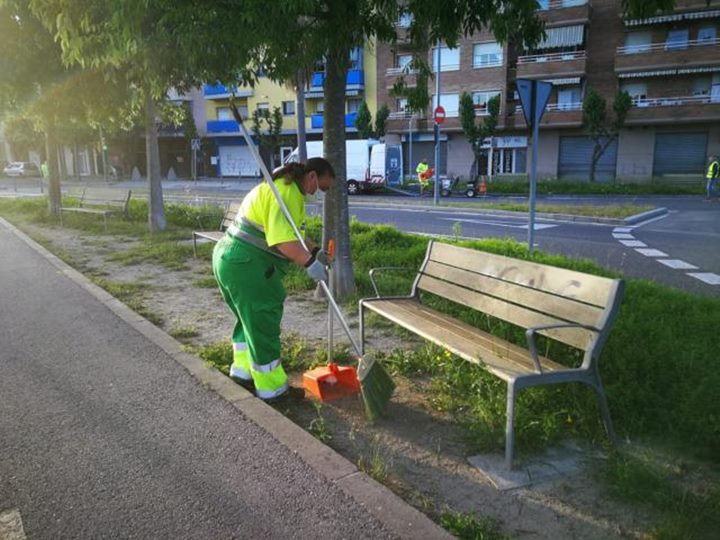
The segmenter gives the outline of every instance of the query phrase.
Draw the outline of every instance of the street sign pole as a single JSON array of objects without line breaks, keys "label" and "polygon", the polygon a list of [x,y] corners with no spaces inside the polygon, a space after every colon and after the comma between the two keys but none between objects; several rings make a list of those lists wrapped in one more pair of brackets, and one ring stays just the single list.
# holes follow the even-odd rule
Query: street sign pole
[{"label": "street sign pole", "polygon": [[[435,122],[435,176],[433,200],[433,204],[437,206],[439,202],[440,185],[439,184],[440,160],[440,142],[439,125]],[[440,84],[441,62],[441,54],[440,41],[438,40],[436,49],[437,53],[436,87],[435,91],[437,103],[436,102],[436,107],[440,107]]]},{"label": "street sign pole", "polygon": [[539,132],[539,125],[548,102],[552,87],[548,82],[524,79],[518,79],[516,84],[527,125],[532,131],[532,149],[530,183],[529,206],[528,245],[529,254],[533,252],[534,242],[535,208],[536,198],[537,171]]}]

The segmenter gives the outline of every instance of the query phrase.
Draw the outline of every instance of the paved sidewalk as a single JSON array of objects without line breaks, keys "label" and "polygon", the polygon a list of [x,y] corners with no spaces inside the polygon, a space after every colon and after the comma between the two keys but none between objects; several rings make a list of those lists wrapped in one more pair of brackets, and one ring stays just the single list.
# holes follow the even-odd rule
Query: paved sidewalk
[{"label": "paved sidewalk", "polygon": [[181,352],[179,344],[0,219],[0,484],[0,511],[20,516],[28,538],[95,538],[106,537],[167,538],[443,538],[449,535],[294,424],[191,355]]}]

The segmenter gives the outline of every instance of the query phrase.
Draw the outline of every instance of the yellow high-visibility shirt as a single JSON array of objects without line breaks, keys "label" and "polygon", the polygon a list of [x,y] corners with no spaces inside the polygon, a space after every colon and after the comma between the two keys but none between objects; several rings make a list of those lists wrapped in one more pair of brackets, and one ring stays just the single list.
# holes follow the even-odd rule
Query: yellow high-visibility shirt
[{"label": "yellow high-visibility shirt", "polygon": [[[244,218],[265,233],[265,238],[268,245],[272,246],[282,243],[296,241],[297,238],[282,211],[270,187],[266,181],[251,190],[244,199],[238,212],[237,221]],[[296,182],[286,183],[285,179],[281,177],[274,182],[296,225],[304,237],[306,215],[305,208],[305,199]]]},{"label": "yellow high-visibility shirt", "polygon": [[428,164],[421,162],[417,165],[416,172],[418,174],[422,174],[426,172],[427,171],[429,167]]}]

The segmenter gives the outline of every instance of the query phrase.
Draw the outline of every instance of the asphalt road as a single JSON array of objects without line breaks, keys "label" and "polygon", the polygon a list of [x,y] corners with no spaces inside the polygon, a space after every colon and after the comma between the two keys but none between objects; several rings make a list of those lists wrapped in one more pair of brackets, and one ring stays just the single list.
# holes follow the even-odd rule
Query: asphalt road
[{"label": "asphalt road", "polygon": [[85,538],[392,538],[379,522],[364,512],[335,485],[318,477],[300,458],[214,393],[203,387],[159,347],[141,335],[0,225],[0,457],[0,511],[19,509],[27,536],[34,539]]}]

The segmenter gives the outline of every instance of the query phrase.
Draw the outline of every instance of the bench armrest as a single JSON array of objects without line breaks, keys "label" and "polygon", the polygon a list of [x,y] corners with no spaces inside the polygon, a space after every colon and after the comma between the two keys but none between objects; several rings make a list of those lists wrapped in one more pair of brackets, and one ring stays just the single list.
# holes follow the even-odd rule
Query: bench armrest
[{"label": "bench armrest", "polygon": [[380,267],[372,268],[369,272],[369,277],[377,298],[380,298],[380,294],[374,278],[375,273],[381,271],[398,271],[413,272],[417,272],[416,268],[406,267],[393,267],[389,266],[387,267]]},{"label": "bench armrest", "polygon": [[551,323],[553,324],[540,325],[526,329],[526,336],[528,344],[528,348],[532,358],[535,367],[539,373],[543,372],[541,364],[538,357],[537,348],[535,341],[535,335],[539,330],[570,328],[581,328],[596,332],[601,332],[598,328],[592,326],[579,323]]}]

